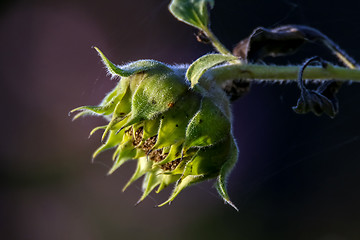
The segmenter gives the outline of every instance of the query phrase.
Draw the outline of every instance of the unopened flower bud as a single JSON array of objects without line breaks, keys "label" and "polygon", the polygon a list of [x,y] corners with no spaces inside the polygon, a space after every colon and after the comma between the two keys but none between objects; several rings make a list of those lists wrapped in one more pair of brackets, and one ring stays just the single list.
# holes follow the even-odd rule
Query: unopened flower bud
[{"label": "unopened flower bud", "polygon": [[103,116],[110,121],[106,126],[99,126],[90,133],[103,128],[103,144],[94,152],[94,158],[103,151],[114,148],[113,159],[114,163],[108,174],[110,174],[126,162],[130,160],[137,160],[137,169],[127,184],[124,189],[136,180],[144,176],[142,188],[143,194],[139,201],[143,200],[149,193],[157,187],[157,193],[174,182],[175,187],[168,200],[164,202],[161,206],[172,201],[183,189],[192,184],[213,178],[217,179],[216,186],[219,193],[225,201],[235,207],[230,201],[225,186],[225,179],[237,160],[238,154],[237,146],[231,131],[231,120],[229,102],[223,91],[214,84],[200,81],[194,88],[186,78],[186,66],[171,66],[152,60],[142,60],[123,66],[117,66],[112,63],[96,48],[111,76],[121,78],[118,84],[104,99],[98,106],[84,106],[72,110],[80,112],[73,119],[90,114]]}]

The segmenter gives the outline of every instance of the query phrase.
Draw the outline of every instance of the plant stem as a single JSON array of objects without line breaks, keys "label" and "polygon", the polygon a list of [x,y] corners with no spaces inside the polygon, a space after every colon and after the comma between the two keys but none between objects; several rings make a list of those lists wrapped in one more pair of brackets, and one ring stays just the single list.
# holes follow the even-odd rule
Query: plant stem
[{"label": "plant stem", "polygon": [[226,55],[232,55],[232,54],[218,39],[209,28],[204,28],[203,31],[211,42],[214,48],[220,53]]},{"label": "plant stem", "polygon": [[[207,76],[211,76],[219,85],[229,80],[239,79],[243,80],[282,81],[287,81],[289,80],[296,81],[298,77],[298,73],[301,67],[302,66],[284,66],[252,64],[236,64],[226,65],[213,68],[208,70]],[[355,81],[360,82],[360,69],[349,69],[349,68],[334,66],[329,64],[326,68],[314,66],[307,67],[304,72],[303,77],[304,79],[315,80],[320,80]]]}]

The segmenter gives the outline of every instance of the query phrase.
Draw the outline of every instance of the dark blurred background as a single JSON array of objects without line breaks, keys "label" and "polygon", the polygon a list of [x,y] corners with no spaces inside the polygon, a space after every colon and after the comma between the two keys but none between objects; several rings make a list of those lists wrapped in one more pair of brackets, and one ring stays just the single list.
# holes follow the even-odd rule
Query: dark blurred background
[{"label": "dark blurred background", "polygon": [[[108,78],[97,54],[91,47],[96,45],[114,62],[120,64],[144,58],[156,59],[168,63],[188,63],[213,49],[195,41],[196,30],[175,20],[167,10],[168,1],[157,0],[129,1],[86,1],[82,0],[18,1],[1,1],[0,20],[0,59],[1,119],[2,135],[0,149],[0,239],[29,240],[67,239],[71,240],[154,239],[282,239],[351,240],[360,239],[360,127],[360,86],[356,84],[344,86],[339,93],[340,113],[334,120],[326,116],[296,115],[291,108],[296,103],[299,92],[295,85],[262,84],[254,85],[250,93],[233,104],[234,120],[234,131],[240,150],[240,158],[228,181],[230,195],[240,211],[236,211],[222,203],[210,181],[185,190],[171,205],[160,208],[153,207],[166,199],[170,189],[160,194],[153,194],[137,207],[133,206],[141,195],[141,181],[137,182],[123,194],[121,189],[134,171],[135,163],[129,163],[110,176],[105,176],[110,165],[111,153],[103,154],[91,165],[91,155],[100,143],[99,133],[88,140],[89,131],[104,121],[96,118],[86,118],[72,122],[68,114],[69,110],[82,105],[97,104],[116,83]],[[258,26],[271,27],[292,23],[313,26],[326,34],[356,59],[360,61],[360,5],[358,1],[242,0],[217,0],[211,16],[213,30],[225,45],[231,48]],[[324,47],[318,44],[307,44],[300,52],[288,58],[264,59],[266,63],[299,64],[311,56],[318,55],[327,60],[337,61]]]}]

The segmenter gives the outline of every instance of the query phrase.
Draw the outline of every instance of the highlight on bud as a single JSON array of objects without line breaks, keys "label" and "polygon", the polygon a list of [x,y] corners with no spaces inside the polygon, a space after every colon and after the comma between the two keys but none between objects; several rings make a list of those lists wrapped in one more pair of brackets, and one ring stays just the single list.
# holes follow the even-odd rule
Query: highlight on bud
[{"label": "highlight on bud", "polygon": [[231,202],[227,193],[225,183],[227,177],[238,158],[238,149],[231,130],[230,104],[224,92],[212,81],[199,81],[201,75],[207,69],[214,64],[214,60],[208,65],[201,62],[205,69],[198,66],[190,66],[189,69],[199,69],[201,74],[191,74],[196,76],[196,81],[192,82],[186,75],[187,68],[183,66],[171,66],[152,60],[141,60],[122,66],[118,66],[109,61],[99,49],[95,48],[111,76],[121,78],[115,88],[107,94],[100,104],[96,106],[82,106],[71,111],[78,112],[74,119],[88,115],[96,115],[103,116],[109,121],[107,125],[96,127],[90,134],[103,129],[102,144],[93,154],[93,158],[108,149],[114,149],[113,158],[113,165],[109,171],[109,175],[126,162],[133,160],[137,161],[137,167],[129,182],[125,185],[124,190],[132,183],[143,176],[142,193],[139,202],[157,187],[156,192],[159,192],[174,182],[175,186],[169,198],[161,206],[171,202],[182,190],[191,185],[209,179],[216,178],[216,187],[220,195],[225,202],[236,208]]}]

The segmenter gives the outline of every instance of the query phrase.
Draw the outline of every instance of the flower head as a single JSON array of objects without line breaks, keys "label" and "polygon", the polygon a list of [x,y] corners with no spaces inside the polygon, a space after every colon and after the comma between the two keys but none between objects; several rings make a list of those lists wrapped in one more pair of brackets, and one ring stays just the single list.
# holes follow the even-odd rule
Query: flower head
[{"label": "flower head", "polygon": [[187,68],[183,66],[171,66],[152,60],[140,60],[124,66],[117,66],[111,62],[96,48],[105,65],[112,76],[121,78],[116,87],[96,106],[85,106],[73,109],[79,113],[73,119],[90,114],[102,115],[110,122],[106,125],[95,128],[91,134],[100,129],[104,130],[102,138],[103,143],[93,154],[94,158],[103,151],[114,148],[113,165],[109,172],[111,174],[124,163],[131,160],[137,160],[137,167],[135,172],[124,188],[124,190],[137,179],[144,176],[142,188],[143,194],[139,201],[143,200],[149,193],[157,187],[156,192],[159,192],[170,184],[175,183],[175,187],[169,198],[161,206],[172,201],[184,188],[207,179],[216,178],[216,187],[221,197],[228,203],[235,207],[230,201],[225,186],[225,179],[237,160],[238,152],[236,144],[231,132],[231,117],[229,101],[221,88],[211,81],[201,81],[192,87],[185,76]]}]

